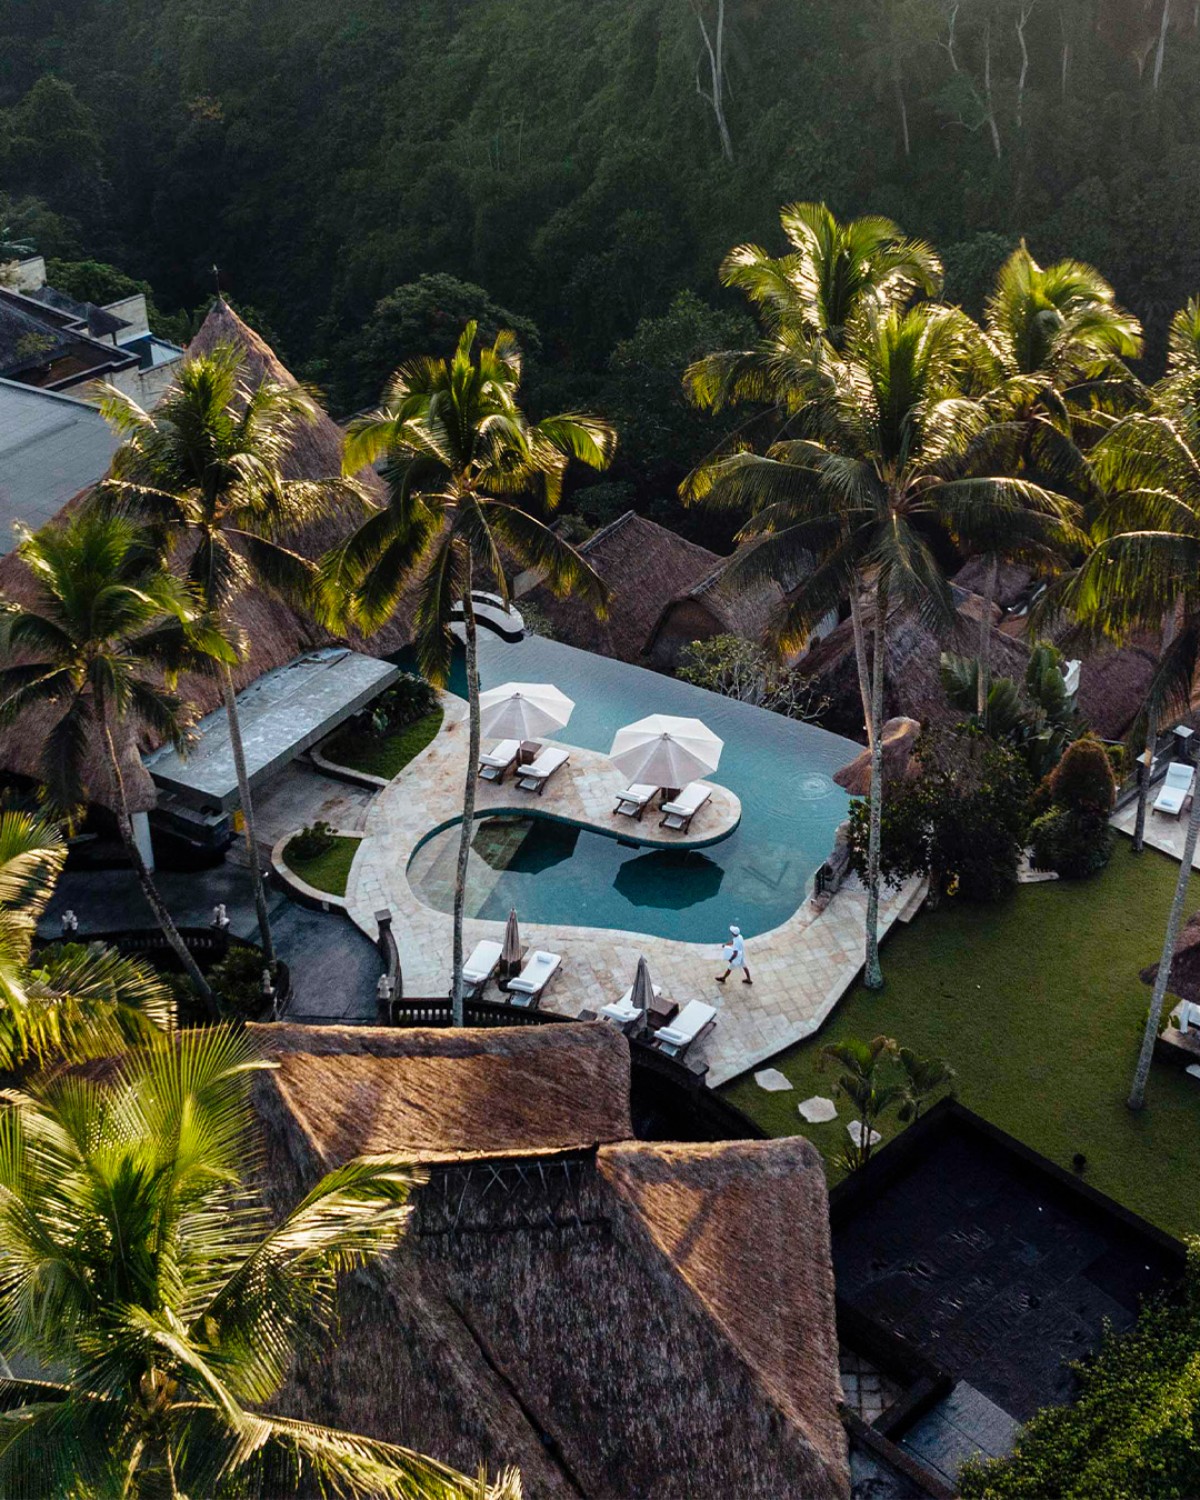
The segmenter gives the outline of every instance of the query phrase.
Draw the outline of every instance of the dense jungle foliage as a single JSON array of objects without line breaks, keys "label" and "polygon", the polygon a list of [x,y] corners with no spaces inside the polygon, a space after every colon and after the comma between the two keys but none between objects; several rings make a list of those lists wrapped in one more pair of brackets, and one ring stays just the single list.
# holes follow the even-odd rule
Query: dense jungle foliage
[{"label": "dense jungle foliage", "polygon": [[517,323],[535,358],[529,386],[534,404],[599,406],[624,432],[622,457],[593,498],[591,519],[605,519],[629,502],[670,519],[674,484],[718,434],[679,398],[678,370],[742,326],[737,299],[720,291],[715,270],[731,243],[752,238],[779,249],[778,205],[794,198],[826,199],[839,215],[882,212],[938,246],[947,261],[947,294],[975,311],[1000,260],[1022,234],[1042,261],[1069,254],[1094,263],[1148,327],[1148,371],[1158,373],[1166,320],[1200,281],[1200,4],[1195,0],[349,0],[337,6],[319,0],[18,0],[0,13],[0,231],[64,259],[104,261],[153,286],[164,324],[181,337],[212,292],[214,263],[224,288],[343,414],[376,397],[382,372],[419,346],[444,354],[465,313]]}]

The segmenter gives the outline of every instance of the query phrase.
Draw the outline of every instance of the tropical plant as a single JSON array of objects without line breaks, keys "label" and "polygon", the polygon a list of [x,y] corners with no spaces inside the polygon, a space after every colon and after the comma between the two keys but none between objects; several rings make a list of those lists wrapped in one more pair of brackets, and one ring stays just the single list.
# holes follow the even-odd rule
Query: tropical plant
[{"label": "tropical plant", "polygon": [[[0,659],[0,723],[13,724],[28,710],[49,709],[56,717],[42,742],[41,773],[52,807],[69,815],[105,790],[111,798],[123,843],[144,895],[173,952],[210,1010],[216,1011],[210,988],[180,935],[146,865],[135,836],[117,735],[124,740],[140,725],[182,750],[187,742],[185,707],[173,689],[176,672],[191,650],[233,655],[223,637],[204,623],[190,590],[163,567],[143,534],[130,519],[85,512],[33,534],[23,529],[17,552],[31,574],[35,592],[32,602],[3,601],[3,655]],[[102,789],[89,784],[97,744],[110,786]]]},{"label": "tropical plant", "polygon": [[508,599],[504,553],[541,572],[554,594],[576,593],[602,611],[606,595],[602,582],[577,551],[515,501],[537,491],[549,510],[556,508],[571,458],[600,471],[610,462],[616,433],[600,419],[572,413],[530,421],[520,407],[521,354],[514,335],[502,330],[491,345],[476,349],[476,324],[467,323],[452,357],[415,359],[399,367],[386,390],[383,407],[350,423],[344,463],[348,473],[383,458],[389,504],[373,512],[326,562],[326,584],[332,605],[364,629],[375,629],[390,616],[407,587],[416,595],[416,646],[422,674],[439,686],[447,682],[452,652],[451,622],[460,609],[465,640],[469,713],[469,741],[453,920],[453,1003],[455,1025],[464,1022],[462,926],[480,744],[477,632],[472,590],[479,579]]},{"label": "tropical plant", "polygon": [[983,716],[978,714],[978,687],[982,665],[980,660],[943,653],[941,660],[941,680],[950,704],[968,714],[990,736],[1018,749],[1032,776],[1040,780],[1055,767],[1069,743],[1081,730],[1081,722],[1064,677],[1062,656],[1052,644],[1039,641],[1031,651],[1022,685],[1007,677],[990,679]]},{"label": "tropical plant", "polygon": [[983,403],[964,394],[964,380],[979,351],[979,330],[962,312],[935,304],[920,304],[908,310],[869,311],[853,322],[839,360],[825,364],[825,389],[811,392],[810,419],[820,438],[784,438],[762,455],[743,451],[719,458],[691,477],[687,497],[751,511],[740,537],[756,542],[728,572],[730,586],[771,576],[792,586],[777,634],[782,647],[799,648],[820,618],[866,587],[871,597],[874,641],[869,664],[863,631],[855,632],[860,680],[870,683],[868,734],[872,757],[865,983],[875,989],[883,983],[878,952],[880,810],[883,792],[882,729],[888,619],[894,605],[912,607],[936,627],[948,628],[956,618],[951,589],[929,542],[940,528],[956,533],[996,528],[1015,511],[1042,516],[1049,527],[1069,528],[1074,504],[1026,480],[977,467],[987,451],[991,419]]},{"label": "tropical plant", "polygon": [[353,1160],[327,1174],[279,1223],[273,1223],[242,1177],[254,1160],[249,1083],[256,1062],[244,1033],[207,1027],[132,1052],[118,1075],[101,1082],[73,1075],[36,1079],[0,1110],[0,1343],[8,1357],[19,1356],[46,1372],[42,1378],[0,1380],[0,1493],[13,1497],[278,1496],[312,1488],[339,1495],[461,1500],[479,1492],[470,1480],[406,1448],[268,1412],[296,1356],[334,1317],[338,1274],[391,1250],[403,1229],[416,1173],[390,1155]]},{"label": "tropical plant", "polygon": [[902,1098],[897,1117],[905,1124],[919,1119],[922,1107],[932,1098],[947,1089],[952,1095],[956,1074],[955,1070],[941,1058],[921,1058],[909,1048],[898,1047],[896,1057],[903,1071]]},{"label": "tropical plant", "polygon": [[845,1153],[845,1163],[851,1171],[867,1165],[873,1150],[874,1125],[884,1111],[903,1099],[903,1087],[898,1082],[883,1082],[883,1065],[894,1057],[897,1049],[894,1039],[878,1036],[869,1042],[854,1037],[822,1047],[819,1062],[820,1068],[835,1065],[842,1070],[835,1083],[835,1091],[851,1105],[858,1125],[857,1137]]},{"label": "tropical plant", "polygon": [[66,845],[58,826],[21,810],[0,811],[0,1069],[10,1073],[32,1064],[43,1065],[64,1055],[75,1058],[113,1053],[173,1023],[171,991],[150,967],[102,947],[71,942],[53,945],[34,955],[33,945],[37,924],[48,904],[66,859]]},{"label": "tropical plant", "polygon": [[[703,357],[688,367],[683,384],[693,402],[713,413],[746,401],[766,409],[767,430],[774,436],[808,434],[813,397],[827,390],[826,367],[842,358],[852,328],[869,313],[905,304],[915,291],[932,295],[940,288],[942,269],[936,252],[926,243],[905,237],[895,222],[877,215],[840,222],[823,203],[801,202],[785,207],[779,217],[791,251],[777,258],[753,243],[734,247],[719,271],[724,285],[739,288],[750,302],[761,324],[762,336],[752,348],[728,350]],[[864,721],[869,738],[873,735],[864,633],[857,591],[849,595]]]},{"label": "tropical plant", "polygon": [[817,720],[825,702],[817,694],[812,680],[794,663],[781,662],[777,656],[758,643],[738,635],[721,634],[702,640],[694,641],[682,651],[676,675],[682,680],[720,694],[799,720]]},{"label": "tropical plant", "polygon": [[336,474],[318,480],[285,478],[285,467],[301,430],[318,419],[318,409],[309,391],[273,380],[249,381],[238,348],[226,344],[185,361],[165,397],[148,413],[117,388],[108,386],[100,409],[123,440],[99,494],[101,505],[127,511],[146,523],[164,555],[188,548],[183,574],[222,634],[239,646],[236,655],[222,649],[211,665],[219,674],[238,788],[262,948],[269,966],[275,959],[237,703],[234,670],[246,653],[231,612],[238,597],[250,586],[266,590],[302,607],[313,601],[317,566],[286,543],[305,525],[359,494],[357,484]]}]

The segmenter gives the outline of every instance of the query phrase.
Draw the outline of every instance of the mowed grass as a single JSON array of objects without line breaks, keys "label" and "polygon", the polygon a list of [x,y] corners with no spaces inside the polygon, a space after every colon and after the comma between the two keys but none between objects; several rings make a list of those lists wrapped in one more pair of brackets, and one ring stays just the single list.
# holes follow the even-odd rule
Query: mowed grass
[{"label": "mowed grass", "polygon": [[381,737],[363,734],[360,730],[348,728],[337,733],[321,747],[323,755],[337,765],[390,780],[433,741],[443,722],[443,710],[439,707],[399,732]]},{"label": "mowed grass", "polygon": [[316,857],[305,859],[293,854],[289,846],[284,845],[283,858],[289,869],[301,879],[314,888],[340,897],[345,895],[349,872],[361,838],[348,836],[336,836],[332,847]]},{"label": "mowed grass", "polygon": [[[873,994],[858,986],[846,995],[818,1035],[772,1060],[794,1083],[793,1092],[764,1093],[749,1074],[726,1089],[729,1098],[775,1135],[804,1133],[832,1160],[847,1144],[848,1105],[839,1101],[839,1120],[810,1126],[797,1113],[798,1102],[814,1094],[833,1096],[835,1073],[817,1069],[820,1046],[843,1037],[889,1035],[924,1056],[942,1056],[958,1071],[957,1095],[964,1104],[1067,1169],[1078,1151],[1088,1158],[1083,1180],[1174,1234],[1200,1233],[1200,1081],[1164,1064],[1153,1065],[1145,1110],[1133,1115],[1125,1105],[1151,992],[1137,971],[1158,958],[1178,865],[1155,851],[1135,857],[1121,835],[1108,869],[1090,881],[1026,886],[1000,906],[969,906],[948,902],[893,931],[882,950],[886,988]],[[1200,907],[1200,879],[1193,876],[1187,912]],[[880,1125],[885,1142],[900,1129],[892,1112]]]}]

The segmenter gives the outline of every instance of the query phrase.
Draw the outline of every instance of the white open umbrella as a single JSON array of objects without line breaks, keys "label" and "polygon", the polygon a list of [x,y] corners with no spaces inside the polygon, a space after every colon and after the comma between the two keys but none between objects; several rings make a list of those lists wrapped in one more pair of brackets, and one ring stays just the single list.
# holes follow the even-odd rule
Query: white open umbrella
[{"label": "white open umbrella", "polygon": [[565,726],[574,708],[574,702],[551,684],[510,682],[480,693],[481,731],[485,736],[498,739],[532,740],[551,733]]},{"label": "white open umbrella", "polygon": [[698,719],[655,714],[624,727],[617,732],[610,753],[611,760],[632,782],[676,789],[717,770],[724,742]]}]

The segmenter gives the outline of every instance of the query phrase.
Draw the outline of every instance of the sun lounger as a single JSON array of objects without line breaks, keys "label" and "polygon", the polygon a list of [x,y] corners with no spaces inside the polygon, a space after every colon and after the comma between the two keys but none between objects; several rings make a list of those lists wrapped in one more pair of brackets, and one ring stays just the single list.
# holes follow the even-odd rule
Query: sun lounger
[{"label": "sun lounger", "polygon": [[677,798],[662,805],[663,817],[659,826],[683,832],[687,831],[694,816],[705,805],[712,795],[712,787],[704,782],[693,782],[683,789]]},{"label": "sun lounger", "polygon": [[562,956],[536,949],[528,957],[519,975],[508,982],[510,1005],[532,1009],[536,1008],[549,982],[561,966]]},{"label": "sun lounger", "polygon": [[546,747],[534,762],[519,769],[517,784],[522,789],[542,794],[548,781],[569,760],[569,753],[557,747]]},{"label": "sun lounger", "polygon": [[1173,762],[1168,766],[1163,786],[1153,806],[1154,811],[1178,818],[1194,789],[1194,773],[1191,766],[1181,762]]},{"label": "sun lounger", "polygon": [[478,772],[479,777],[499,783],[503,781],[506,774],[516,764],[520,747],[519,740],[507,739],[499,742],[489,751],[480,756]]},{"label": "sun lounger", "polygon": [[[641,1008],[632,1004],[632,985],[619,1000],[601,1008],[599,1014],[603,1017],[618,1024],[623,1027],[642,1018],[643,1014]],[[662,993],[660,985],[652,985],[655,1000],[659,998]]]},{"label": "sun lounger", "polygon": [[502,953],[502,943],[492,940],[480,940],[464,964],[463,975],[465,987],[473,993],[477,993],[483,989],[498,967]]},{"label": "sun lounger", "polygon": [[652,799],[658,788],[652,785],[634,783],[618,796],[614,813],[633,817],[640,821],[646,807]]},{"label": "sun lounger", "polygon": [[691,1001],[670,1024],[659,1027],[650,1038],[653,1045],[668,1056],[680,1057],[693,1045],[709,1033],[715,1025],[717,1013],[714,1007],[698,1001]]}]

